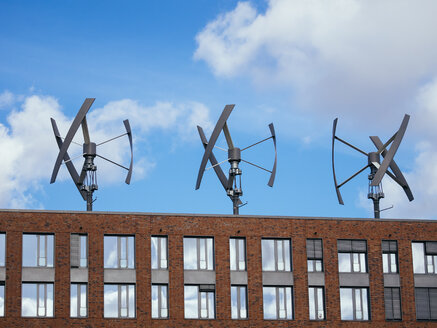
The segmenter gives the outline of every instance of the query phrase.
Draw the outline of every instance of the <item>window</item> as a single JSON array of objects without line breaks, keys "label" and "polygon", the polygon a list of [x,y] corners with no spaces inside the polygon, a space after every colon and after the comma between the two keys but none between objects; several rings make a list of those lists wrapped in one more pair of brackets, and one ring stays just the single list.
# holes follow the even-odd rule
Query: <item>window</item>
[{"label": "window", "polygon": [[53,317],[53,283],[22,283],[22,317]]},{"label": "window", "polygon": [[135,255],[134,236],[104,236],[104,268],[126,268],[133,269],[135,266]]},{"label": "window", "polygon": [[245,271],[246,269],[246,258],[245,239],[243,238],[230,238],[230,270],[235,271]]},{"label": "window", "polygon": [[54,236],[49,234],[23,234],[23,267],[53,267],[54,243]]},{"label": "window", "polygon": [[338,258],[339,272],[348,272],[363,273],[367,272],[367,264],[366,258],[367,252],[366,241],[362,240],[338,240]]},{"label": "window", "polygon": [[119,284],[104,284],[104,318],[135,318],[135,285]]},{"label": "window", "polygon": [[291,264],[290,239],[262,239],[262,271],[291,271]]},{"label": "window", "polygon": [[71,284],[71,288],[70,293],[71,291],[70,306],[70,316],[73,317],[86,317],[87,315],[87,285],[85,284]]},{"label": "window", "polygon": [[413,262],[413,269],[414,273],[437,274],[437,242],[412,242]]},{"label": "window", "polygon": [[368,292],[368,288],[340,288],[340,296],[341,316],[341,320],[369,320]]},{"label": "window", "polygon": [[166,285],[152,285],[152,318],[168,318],[168,286]]},{"label": "window", "polygon": [[398,271],[398,258],[397,241],[382,241],[383,263],[383,273],[397,273]]},{"label": "window", "polygon": [[0,267],[4,267],[5,265],[5,258],[6,252],[5,254],[6,248],[5,239],[5,235],[4,233],[0,233]]},{"label": "window", "polygon": [[322,240],[320,239],[307,239],[307,244],[306,242],[307,250],[307,262],[308,272],[322,272],[323,270],[323,259]]},{"label": "window", "polygon": [[245,286],[231,286],[231,315],[232,319],[247,319],[248,315],[247,314],[247,287]]},{"label": "window", "polygon": [[293,304],[292,287],[263,287],[263,307],[264,319],[285,319],[289,320],[293,319]]},{"label": "window", "polygon": [[4,282],[0,282],[0,317],[2,317],[4,316],[4,312],[5,294],[5,287]]},{"label": "window", "polygon": [[402,319],[401,312],[400,289],[401,288],[384,288],[384,295],[385,307],[386,319],[389,320],[400,320]]},{"label": "window", "polygon": [[215,285],[184,285],[184,311],[186,319],[214,319],[215,315]]},{"label": "window", "polygon": [[415,288],[416,313],[417,320],[437,320],[437,288]]},{"label": "window", "polygon": [[167,258],[168,251],[167,253],[168,248],[167,237],[160,236],[156,236],[151,238],[151,253],[152,269],[162,269],[166,270],[168,267],[168,256]]},{"label": "window", "polygon": [[213,270],[214,265],[213,262],[213,238],[204,238],[184,237],[184,270]]},{"label": "window", "polygon": [[324,320],[325,318],[324,299],[324,288],[322,287],[309,287],[309,316],[310,320]]},{"label": "window", "polygon": [[70,261],[71,267],[87,267],[87,253],[88,255],[87,246],[87,235],[81,234],[72,234],[70,241]]}]

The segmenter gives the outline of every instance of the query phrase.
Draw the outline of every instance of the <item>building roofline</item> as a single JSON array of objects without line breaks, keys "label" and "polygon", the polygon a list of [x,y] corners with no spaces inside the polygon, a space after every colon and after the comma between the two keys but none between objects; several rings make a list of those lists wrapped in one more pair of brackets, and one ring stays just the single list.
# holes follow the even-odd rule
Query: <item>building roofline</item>
[{"label": "building roofline", "polygon": [[432,222],[436,224],[437,220],[431,219],[408,219],[386,218],[381,219],[350,217],[317,217],[295,216],[284,216],[262,215],[240,215],[236,216],[231,214],[204,214],[182,213],[164,213],[142,212],[125,212],[93,211],[53,210],[18,209],[0,209],[0,213],[38,213],[61,214],[75,214],[98,215],[108,215],[153,216],[192,217],[205,217],[212,218],[216,217],[225,218],[249,218],[272,219],[284,219],[307,220],[334,220],[357,221],[381,221],[383,222],[387,221],[391,222],[395,221],[408,222]]}]

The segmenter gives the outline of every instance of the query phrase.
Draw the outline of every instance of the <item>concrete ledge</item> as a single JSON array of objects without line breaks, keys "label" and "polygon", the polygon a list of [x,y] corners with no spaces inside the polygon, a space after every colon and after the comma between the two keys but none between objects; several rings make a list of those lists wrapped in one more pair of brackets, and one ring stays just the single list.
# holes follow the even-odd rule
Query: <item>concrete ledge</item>
[{"label": "concrete ledge", "polygon": [[247,285],[248,283],[247,272],[245,271],[231,271],[230,277],[231,285]]},{"label": "concrete ledge", "polygon": [[6,268],[4,267],[0,267],[0,281],[5,281],[6,275]]},{"label": "concrete ledge", "polygon": [[415,274],[414,277],[414,287],[437,287],[437,274]]},{"label": "concrete ledge", "polygon": [[210,271],[190,270],[184,270],[184,284],[214,284],[215,286],[216,279],[216,275],[215,271]]},{"label": "concrete ledge", "polygon": [[263,285],[268,286],[292,286],[294,283],[293,273],[291,272],[264,272],[262,273],[263,279]]},{"label": "concrete ledge", "polygon": [[339,281],[340,287],[368,287],[369,285],[369,274],[367,273],[339,273]]},{"label": "concrete ledge", "polygon": [[55,280],[55,269],[53,268],[30,267],[29,267],[23,267],[22,270],[22,281],[25,282],[54,282]]},{"label": "concrete ledge", "polygon": [[384,287],[400,287],[400,278],[399,274],[384,274]]},{"label": "concrete ledge", "polygon": [[136,270],[134,269],[104,269],[104,283],[136,283]]},{"label": "concrete ledge", "polygon": [[308,285],[311,286],[324,286],[325,284],[325,276],[324,272],[309,272],[308,275]]},{"label": "concrete ledge", "polygon": [[83,282],[87,283],[88,281],[88,268],[71,268],[70,273],[70,279],[72,283],[78,283]]},{"label": "concrete ledge", "polygon": [[152,279],[152,284],[168,284],[169,282],[169,274],[168,270],[158,270],[154,269],[156,270],[152,270],[151,281]]}]

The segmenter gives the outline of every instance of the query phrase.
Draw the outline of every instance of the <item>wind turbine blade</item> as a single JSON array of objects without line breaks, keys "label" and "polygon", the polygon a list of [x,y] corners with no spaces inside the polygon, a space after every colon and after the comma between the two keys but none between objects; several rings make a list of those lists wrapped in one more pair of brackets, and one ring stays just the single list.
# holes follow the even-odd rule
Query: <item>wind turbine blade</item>
[{"label": "wind turbine blade", "polygon": [[126,178],[125,181],[126,184],[130,184],[131,176],[132,176],[133,164],[133,148],[132,133],[129,121],[127,119],[123,121],[125,128],[127,132],[128,137],[130,146],[131,158],[128,173]]},{"label": "wind turbine blade", "polygon": [[86,115],[83,119],[81,124],[82,128],[83,135],[85,144],[89,144],[90,143],[90,139],[88,127],[86,117]]},{"label": "wind turbine blade", "polygon": [[337,117],[333,122],[332,142],[332,165],[333,175],[336,193],[337,194],[338,200],[341,205],[345,205],[344,204],[338,185],[336,177],[334,159],[334,148],[336,136],[336,130],[338,119]]},{"label": "wind turbine blade", "polygon": [[270,122],[269,127],[271,133],[274,146],[275,155],[275,159],[274,163],[270,177],[268,184],[268,186],[273,187],[274,182],[275,180],[277,164],[277,155],[276,136],[275,131],[273,123],[271,123]]}]

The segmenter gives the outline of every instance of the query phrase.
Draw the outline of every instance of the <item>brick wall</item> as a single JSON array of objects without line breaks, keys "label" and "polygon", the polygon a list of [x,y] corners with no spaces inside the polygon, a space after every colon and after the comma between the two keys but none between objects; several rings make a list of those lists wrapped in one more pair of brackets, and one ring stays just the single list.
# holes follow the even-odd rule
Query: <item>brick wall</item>
[{"label": "brick wall", "polygon": [[[437,323],[416,321],[414,296],[411,240],[437,240],[437,221],[365,220],[309,218],[268,218],[256,217],[159,215],[128,213],[107,213],[23,211],[0,211],[0,231],[7,234],[5,317],[0,318],[0,327],[62,327],[66,326],[89,327],[287,327],[361,326],[374,327],[393,327],[397,326],[430,327]],[[21,290],[22,236],[23,232],[41,233],[48,232],[55,234],[55,318],[38,319],[21,317]],[[103,319],[103,238],[104,234],[134,234],[136,246],[136,319]],[[215,243],[216,296],[216,320],[184,320],[183,236],[213,236]],[[263,321],[261,254],[261,237],[283,237],[292,239],[292,263],[294,279],[294,321]],[[337,240],[341,239],[366,239],[368,247],[368,263],[370,279],[370,296],[371,322],[340,322],[340,311]],[[89,298],[88,319],[70,319],[70,233],[87,233],[89,238]],[[151,320],[151,289],[150,235],[168,235],[169,257],[169,320]],[[247,247],[248,295],[249,320],[231,321],[229,247],[230,236],[246,238]],[[308,283],[305,245],[307,238],[322,238],[324,250],[326,321],[321,322],[308,321]],[[390,239],[398,241],[403,317],[402,323],[385,321],[381,247],[381,239]]]}]

